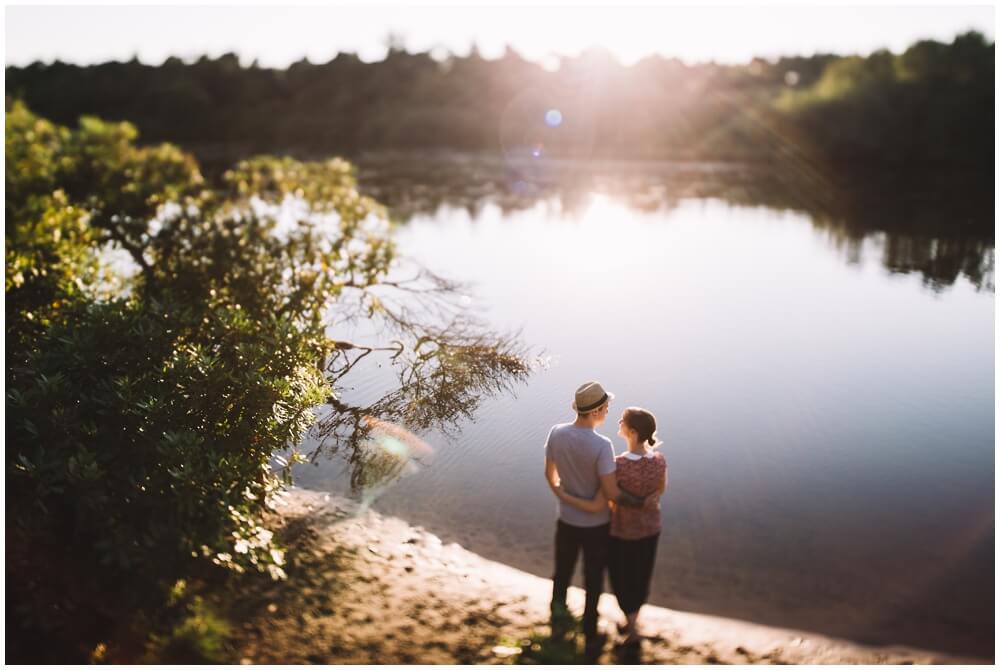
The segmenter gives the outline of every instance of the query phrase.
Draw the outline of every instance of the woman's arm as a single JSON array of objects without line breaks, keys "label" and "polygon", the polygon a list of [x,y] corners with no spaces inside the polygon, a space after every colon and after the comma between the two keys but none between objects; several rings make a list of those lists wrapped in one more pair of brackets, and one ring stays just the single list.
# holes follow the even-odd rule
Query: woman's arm
[{"label": "woman's arm", "polygon": [[563,490],[558,484],[554,485],[550,479],[550,486],[557,497],[562,501],[578,509],[588,512],[599,512],[607,509],[608,503],[600,489],[593,499],[588,499],[572,495]]}]

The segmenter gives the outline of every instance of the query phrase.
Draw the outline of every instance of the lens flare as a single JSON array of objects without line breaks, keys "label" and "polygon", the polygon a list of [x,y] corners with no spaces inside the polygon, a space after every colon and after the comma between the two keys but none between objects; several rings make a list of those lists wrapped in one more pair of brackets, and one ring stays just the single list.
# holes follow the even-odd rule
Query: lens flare
[{"label": "lens flare", "polygon": [[515,93],[504,106],[497,131],[499,144],[513,181],[524,181],[534,185],[549,183],[559,169],[558,161],[565,159],[588,159],[592,155],[595,138],[595,116],[592,112],[593,90],[585,84],[575,84],[562,86],[540,85],[530,86]]},{"label": "lens flare", "polygon": [[411,432],[396,424],[369,416],[364,416],[365,424],[371,429],[370,435],[372,440],[379,448],[398,458],[407,460],[431,455],[434,451],[427,443]]},{"label": "lens flare", "polygon": [[434,451],[428,444],[411,432],[400,426],[371,416],[363,416],[363,422],[368,431],[364,441],[360,446],[362,457],[361,469],[352,473],[352,489],[359,493],[360,501],[359,514],[365,511],[391,486],[402,478],[419,472],[422,463],[420,459],[432,455]]}]

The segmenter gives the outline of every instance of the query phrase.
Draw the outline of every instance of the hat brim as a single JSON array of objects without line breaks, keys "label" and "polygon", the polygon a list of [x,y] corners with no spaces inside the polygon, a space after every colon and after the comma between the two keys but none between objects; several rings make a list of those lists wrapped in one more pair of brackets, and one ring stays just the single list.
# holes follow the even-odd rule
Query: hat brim
[{"label": "hat brim", "polygon": [[[605,401],[609,403],[615,399],[615,395],[610,392],[606,392],[607,397],[601,404],[603,405]],[[573,411],[580,413],[580,410],[578,409],[576,401],[574,400],[571,405]],[[593,411],[601,406],[599,404],[598,406],[586,411],[588,412]]]}]

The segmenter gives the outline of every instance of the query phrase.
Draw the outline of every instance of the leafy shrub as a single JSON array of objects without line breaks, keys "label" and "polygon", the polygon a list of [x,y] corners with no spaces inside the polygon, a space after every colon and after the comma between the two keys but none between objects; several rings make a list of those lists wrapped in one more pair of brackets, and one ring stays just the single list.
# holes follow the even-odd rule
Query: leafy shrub
[{"label": "leafy shrub", "polygon": [[[293,449],[315,420],[314,408],[336,396],[324,364],[341,344],[327,338],[329,310],[346,289],[362,292],[359,304],[370,316],[382,308],[364,292],[385,278],[395,257],[383,208],[357,191],[351,166],[339,159],[308,164],[265,156],[238,164],[213,185],[205,183],[193,158],[171,146],[136,147],[134,127],[85,118],[75,131],[55,126],[15,102],[7,107],[6,298],[7,340],[5,457],[8,497],[8,568],[9,600],[23,630],[46,636],[48,649],[70,646],[58,660],[85,660],[113,622],[147,611],[151,629],[177,624],[154,615],[178,578],[254,569],[282,579],[285,554],[263,522],[275,492],[290,481],[289,467],[274,469],[272,458],[288,466],[302,458]],[[205,660],[217,652],[216,622],[197,613],[179,625],[166,648],[191,643]],[[498,352],[480,341],[448,348],[444,365],[473,366]],[[110,251],[123,252],[130,261],[116,268],[108,260]],[[422,349],[418,358],[424,366],[435,358]],[[38,565],[51,565],[53,577],[35,571]],[[89,610],[94,626],[79,626]],[[476,369],[463,383],[478,384]],[[291,463],[279,456],[291,447]]]},{"label": "leafy shrub", "polygon": [[144,661],[159,664],[218,664],[226,662],[225,646],[231,631],[229,624],[223,620],[207,606],[201,597],[196,596],[190,601],[182,618],[168,633],[163,635],[153,634],[146,651]]}]

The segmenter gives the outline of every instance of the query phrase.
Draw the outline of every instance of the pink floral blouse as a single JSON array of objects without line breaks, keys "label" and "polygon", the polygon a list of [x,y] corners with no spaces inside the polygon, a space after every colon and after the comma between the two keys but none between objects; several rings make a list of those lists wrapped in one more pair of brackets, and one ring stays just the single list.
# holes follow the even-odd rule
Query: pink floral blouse
[{"label": "pink floral blouse", "polygon": [[[662,454],[654,452],[640,457],[627,452],[616,457],[616,479],[619,486],[629,492],[641,497],[645,497],[658,490],[662,481],[665,485],[666,462]],[[630,508],[615,504],[611,518],[611,535],[623,539],[631,540],[645,538],[660,532],[661,528],[661,510],[659,498],[652,504],[648,504],[642,508]]]}]

